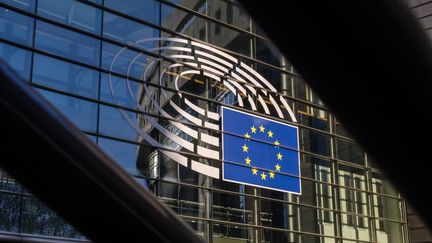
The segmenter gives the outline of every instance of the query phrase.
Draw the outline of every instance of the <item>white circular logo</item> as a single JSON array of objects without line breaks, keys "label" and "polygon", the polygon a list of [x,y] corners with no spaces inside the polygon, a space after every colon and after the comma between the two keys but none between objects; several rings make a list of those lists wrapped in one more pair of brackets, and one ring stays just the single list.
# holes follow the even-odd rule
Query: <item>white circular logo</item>
[{"label": "white circular logo", "polygon": [[[235,57],[208,45],[197,42],[179,38],[150,38],[137,41],[133,44],[142,46],[147,42],[159,42],[164,44],[159,47],[151,48],[145,50],[151,52],[160,52],[160,55],[170,61],[168,65],[163,66],[159,71],[157,67],[162,58],[149,58],[144,66],[139,78],[143,81],[135,91],[130,80],[126,79],[128,94],[136,105],[136,109],[142,112],[142,120],[134,121],[124,109],[118,109],[122,115],[139,135],[149,144],[174,161],[186,167],[188,166],[188,158],[180,153],[175,151],[182,149],[205,158],[220,160],[220,136],[214,136],[211,130],[219,130],[220,118],[219,113],[205,109],[194,103],[182,89],[192,80],[194,75],[200,75],[210,80],[212,85],[218,85],[223,91],[214,100],[219,102],[228,95],[234,98],[237,106],[257,111],[260,106],[264,112],[270,116],[270,108],[282,119],[287,119],[297,122],[295,117],[285,98],[277,92],[276,88],[267,80],[249,66]],[[199,173],[215,178],[220,179],[219,167],[214,167],[191,159],[191,169]],[[124,47],[114,56],[110,67],[110,71],[122,62],[121,58],[128,49]],[[128,61],[126,75],[129,76],[133,65],[142,60],[144,53],[139,53]],[[109,84],[110,92],[116,104],[120,105],[113,83],[111,72],[109,78]],[[148,134],[155,129],[170,141],[160,142]],[[188,126],[187,123],[208,128],[208,129],[196,129],[196,126]],[[195,144],[190,140],[197,140],[201,143]]]}]

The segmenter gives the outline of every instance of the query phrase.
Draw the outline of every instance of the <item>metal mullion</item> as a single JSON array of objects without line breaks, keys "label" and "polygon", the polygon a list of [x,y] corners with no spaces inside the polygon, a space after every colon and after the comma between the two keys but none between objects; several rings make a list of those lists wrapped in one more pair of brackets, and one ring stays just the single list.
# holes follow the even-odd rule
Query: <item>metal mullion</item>
[{"label": "metal mullion", "polygon": [[[222,103],[223,102],[216,101],[194,94],[182,91],[180,91],[170,88],[164,87],[160,85],[145,81],[141,80],[121,74],[110,71],[107,71],[104,69],[92,66],[93,65],[86,64],[60,56],[36,49],[26,47],[27,51],[28,50],[64,61],[86,67],[91,69],[110,74],[113,74],[119,77],[127,79],[142,84],[147,84],[155,87],[159,87],[165,90],[172,92],[178,92],[186,95],[222,106],[230,107],[245,111],[256,115],[256,112],[252,112],[246,109],[239,107]],[[335,134],[330,133],[326,131],[318,129],[301,124],[299,124],[282,119],[273,117],[268,115],[260,114],[262,116],[300,127],[300,128],[309,130],[324,134],[328,136],[333,136],[349,141],[353,140],[350,138]],[[15,44],[7,40],[4,40],[0,38],[0,40],[11,44]]]},{"label": "metal mullion", "polygon": [[[182,37],[189,40],[208,45],[217,49],[233,55],[237,57],[240,57],[250,61],[255,62],[287,74],[294,76],[299,76],[298,74],[290,72],[281,68],[267,63],[260,60],[254,59],[249,57],[215,45],[200,40],[165,28],[161,26],[133,17],[106,7],[90,2],[83,0],[76,0],[89,5],[90,5],[96,8],[125,18],[168,33],[174,35]],[[14,11],[33,18],[44,21],[48,23],[68,29],[73,31],[78,32],[91,37],[118,45],[126,47],[129,49],[145,53],[152,56],[155,56],[155,54],[146,51],[117,41],[82,30],[62,23],[57,22],[47,18],[20,9],[0,2],[0,6],[10,9]],[[185,66],[189,66],[186,63]],[[161,57],[164,59],[169,59],[165,58]]]},{"label": "metal mullion", "polygon": [[[38,20],[76,32],[84,35],[89,36],[100,41],[101,49],[102,47],[102,41],[105,42],[126,48],[130,50],[145,54],[156,58],[160,58],[173,63],[180,63],[186,67],[190,68],[190,69],[202,71],[202,69],[197,67],[191,66],[183,62],[179,61],[147,51],[138,47],[130,45],[108,38],[79,29],[69,25],[58,22],[35,14],[29,13],[23,10],[12,8],[7,5],[5,6],[15,11],[16,11]],[[277,94],[283,97],[294,101],[303,103],[306,105],[314,107],[324,111],[328,113],[328,109],[326,107],[296,98],[281,94],[277,92],[250,84],[247,84],[250,86],[260,90],[265,91],[272,93]],[[94,66],[87,64],[76,62],[80,65],[84,65],[90,68]],[[240,81],[230,78],[231,81],[239,82]],[[0,3],[0,7],[1,6],[6,4]],[[35,20],[34,29],[36,25],[36,21]],[[289,73],[290,76],[294,74]],[[34,33],[35,38],[36,33]],[[206,44],[210,44],[205,42],[204,42]],[[65,60],[70,60],[69,58]],[[102,55],[102,52],[99,54]],[[218,76],[220,75],[214,74]]]},{"label": "metal mullion", "polygon": [[10,194],[20,196],[32,196],[32,194],[29,194],[22,191],[18,192],[12,191],[1,189],[0,188],[0,193]]},{"label": "metal mullion", "polygon": [[420,7],[428,4],[432,3],[432,1],[426,1],[428,2],[424,2],[416,5],[410,6],[409,5],[409,9],[412,9]]},{"label": "metal mullion", "polygon": [[222,21],[210,16],[196,11],[176,3],[165,0],[155,0],[163,4],[168,5],[176,9],[178,9],[187,12],[205,19],[215,23],[219,24],[232,30],[234,30],[243,33],[241,34],[246,34],[251,36],[252,37],[257,37],[263,40],[265,40],[269,41],[269,39],[265,37],[252,32],[253,31],[248,31],[243,29],[239,27]]},{"label": "metal mullion", "polygon": [[[147,115],[152,116],[157,118],[171,120],[165,117],[153,114],[135,110],[117,105],[112,104],[108,102],[100,101],[93,98],[90,98],[74,94],[72,94],[62,91],[36,84],[33,84],[33,86],[39,88],[65,95],[87,101],[91,102],[105,105],[117,108],[125,109],[132,112],[139,113],[143,115]],[[339,187],[361,192],[369,192],[366,190],[360,189],[344,186],[339,185],[334,182],[323,182],[315,179],[278,172],[278,174],[285,175],[298,178],[305,180],[316,182],[333,186],[337,186]],[[183,151],[171,150],[164,148],[158,148],[160,149],[167,150],[191,156],[209,159],[213,161],[217,161],[221,162],[237,164],[232,162],[203,156],[200,156],[193,153]],[[295,150],[300,153],[312,155],[314,154],[305,151],[299,150]],[[133,144],[144,146],[155,147],[153,146],[136,143]],[[220,133],[227,133],[229,132],[218,131],[220,130],[213,130]],[[122,140],[125,142],[132,143],[131,141],[127,140]],[[394,197],[396,200],[402,200],[398,197]],[[392,197],[389,195],[383,195],[390,198]],[[201,126],[201,128],[211,130],[209,129]],[[96,136],[101,136],[97,132]],[[193,125],[191,124],[185,124],[188,125]],[[326,159],[331,159],[330,157]],[[241,163],[237,165],[242,165]],[[111,139],[114,137],[110,137]]]},{"label": "metal mullion", "polygon": [[432,13],[427,14],[422,16],[417,17],[418,20],[421,20],[432,16]]},{"label": "metal mullion", "polygon": [[[101,99],[101,94],[102,76],[102,72],[99,71],[98,73],[99,77],[98,82],[98,96],[97,101],[98,99],[97,108],[97,118],[96,129],[96,133],[99,134],[100,130],[100,115],[101,105],[99,102]],[[99,67],[97,68],[102,68],[102,59],[103,45],[101,41],[99,49]],[[103,25],[104,19],[104,15],[105,14],[101,13],[100,29],[100,33],[102,36],[104,29],[104,23]],[[95,136],[97,145],[99,142],[99,137],[97,136]]]},{"label": "metal mullion", "polygon": [[78,1],[94,7],[102,10],[122,17],[144,25],[166,32],[173,35],[182,37],[188,40],[193,41],[207,45],[223,51],[233,55],[237,57],[241,57],[248,60],[259,63],[264,65],[278,70],[278,71],[286,73],[295,76],[300,76],[296,73],[291,73],[288,71],[281,68],[259,60],[251,58],[245,55],[239,54],[235,52],[213,44],[209,43],[203,41],[187,35],[166,28],[138,18],[131,16],[107,7],[103,6],[84,0],[76,0]]},{"label": "metal mullion", "polygon": [[[226,134],[240,137],[244,137],[241,135],[232,133],[224,131],[221,131],[217,129],[210,128],[192,123],[181,121],[175,119],[162,116],[127,107],[105,101],[76,94],[71,93],[53,88],[47,86],[33,83],[33,87],[39,88],[60,94],[70,96],[79,99],[108,106],[116,108],[123,109],[130,112],[138,113],[144,115],[151,116],[156,118],[163,119],[180,123],[186,125],[207,130],[207,131],[211,131],[222,134]],[[299,150],[292,148],[281,146],[281,147],[292,150],[315,157],[315,158],[319,158],[327,160],[331,159],[330,157],[313,153],[308,151]],[[256,140],[263,143],[271,144],[271,143],[264,141]]]},{"label": "metal mullion", "polygon": [[[370,216],[375,217],[375,206],[373,198],[375,196],[369,192],[367,195],[367,207],[369,212],[368,213]],[[372,219],[368,221],[370,230],[369,235],[371,239],[376,241],[377,240],[376,229],[377,231],[376,224],[376,219]],[[371,192],[373,192],[373,186],[371,173],[370,169],[367,169],[365,174],[366,178],[366,189]],[[367,155],[366,153],[365,159],[366,165],[369,165],[369,160]]]},{"label": "metal mullion", "polygon": [[[333,136],[330,140],[330,153],[331,153],[330,157],[332,158],[331,163],[330,171],[331,175],[331,182],[336,185],[331,187],[333,198],[332,204],[335,211],[333,215],[334,234],[339,237],[342,237],[342,231],[343,233],[342,225],[342,221],[340,199],[340,186],[338,182],[339,175],[338,172],[339,167],[338,165],[338,161],[335,159],[336,143]],[[329,114],[328,119],[329,132],[333,134],[333,128],[334,122],[333,115]]]},{"label": "metal mullion", "polygon": [[[292,233],[300,235],[309,235],[326,238],[338,239],[342,240],[353,241],[351,240],[353,239],[340,237],[321,234],[311,232],[303,231],[290,230],[282,228],[278,228],[266,226],[258,225],[253,225],[235,222],[231,221],[227,221],[214,219],[210,219],[210,221],[221,224],[239,226],[239,227],[254,228],[268,230],[275,231]],[[178,215],[182,218],[186,220],[196,220],[207,221],[206,219],[193,216],[182,215]],[[356,240],[356,242],[372,243],[376,242],[360,240]]]}]

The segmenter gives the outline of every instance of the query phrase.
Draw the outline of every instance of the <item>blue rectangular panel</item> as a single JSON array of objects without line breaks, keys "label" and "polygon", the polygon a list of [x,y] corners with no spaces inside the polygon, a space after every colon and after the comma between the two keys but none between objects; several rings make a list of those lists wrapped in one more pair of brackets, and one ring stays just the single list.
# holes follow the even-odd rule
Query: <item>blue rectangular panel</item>
[{"label": "blue rectangular panel", "polygon": [[222,111],[223,149],[223,180],[280,191],[301,194],[301,187],[298,146],[298,128],[290,125],[224,107]]}]

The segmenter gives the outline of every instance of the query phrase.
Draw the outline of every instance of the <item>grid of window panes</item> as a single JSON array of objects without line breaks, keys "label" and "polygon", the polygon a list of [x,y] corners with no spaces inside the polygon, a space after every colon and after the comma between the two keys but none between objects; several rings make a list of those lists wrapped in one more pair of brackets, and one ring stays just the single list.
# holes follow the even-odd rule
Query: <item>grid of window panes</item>
[{"label": "grid of window panes", "polygon": [[[391,185],[301,78],[271,44],[261,31],[235,2],[224,0],[91,0],[0,0],[0,57],[8,63],[37,90],[60,110],[145,187],[153,191],[158,198],[169,206],[209,242],[407,242],[404,201]],[[148,60],[161,59],[151,78],[159,80],[159,72],[172,62],[148,50],[158,46],[161,42],[138,42],[142,39],[173,36],[209,44],[238,58],[252,67],[272,83],[285,97],[294,111],[299,124],[302,190],[302,195],[295,195],[215,180],[191,171],[168,159],[147,144],[131,127],[120,112],[120,107],[138,122],[150,114],[136,109],[135,102],[128,97],[128,92],[138,90],[143,82],[148,82],[159,91],[173,91],[153,80],[142,80],[142,71]],[[5,173],[0,170],[0,234],[20,233],[71,238],[83,238],[80,234],[36,199]],[[224,89],[197,75],[182,87],[182,94],[201,107],[218,111],[221,104],[236,106],[236,101],[230,96],[224,96]],[[159,141],[169,143],[168,139],[156,131],[151,131],[150,135]],[[110,92],[109,77],[116,90],[116,103]],[[116,65],[112,65],[115,55],[125,48]],[[222,161],[205,159],[213,166]],[[194,124],[181,120],[184,125],[196,128]],[[132,58],[138,58],[134,65],[129,65]],[[183,153],[201,160],[198,155]],[[167,129],[176,130],[165,122]],[[211,131],[216,135],[221,135],[219,131]],[[200,141],[189,140],[195,144]]]}]

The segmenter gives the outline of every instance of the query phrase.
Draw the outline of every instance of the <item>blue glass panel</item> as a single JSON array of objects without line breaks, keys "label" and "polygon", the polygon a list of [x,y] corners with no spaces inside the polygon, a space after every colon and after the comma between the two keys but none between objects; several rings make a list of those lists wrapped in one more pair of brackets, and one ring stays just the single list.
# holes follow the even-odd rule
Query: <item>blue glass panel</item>
[{"label": "blue glass panel", "polygon": [[35,2],[35,0],[0,0],[1,3],[4,3],[17,8],[31,12],[34,12]]},{"label": "blue glass panel", "polygon": [[4,60],[7,63],[23,78],[28,81],[29,79],[30,73],[31,57],[31,53],[28,51],[0,42],[0,58]]},{"label": "blue glass panel", "polygon": [[111,81],[113,93],[111,91],[109,81],[109,76],[106,74],[102,74],[101,89],[101,100],[112,103],[128,107],[135,109],[136,107],[136,100],[139,100],[138,93],[138,88],[139,86],[137,82],[131,81],[126,81],[125,79],[121,78],[111,75]]},{"label": "blue glass panel", "polygon": [[67,96],[51,92],[45,90],[37,89],[38,91],[58,109],[70,120],[77,126],[82,130],[92,132],[96,132],[97,110],[97,104]]},{"label": "blue glass panel", "polygon": [[98,4],[102,4],[103,0],[88,0],[86,1],[92,2]]},{"label": "blue glass panel", "polygon": [[0,7],[0,37],[14,42],[30,46],[32,44],[33,36],[33,27],[34,21],[33,19],[18,13],[5,8]]},{"label": "blue glass panel", "polygon": [[134,17],[156,24],[160,23],[159,22],[159,12],[160,4],[158,1],[150,0],[121,0],[123,1],[115,0],[105,0],[104,3],[105,6]]},{"label": "blue glass panel", "polygon": [[96,136],[87,134],[87,137],[92,141],[95,143],[97,143],[97,137]]},{"label": "blue glass panel", "polygon": [[92,98],[98,99],[98,94],[99,72],[80,66],[42,55],[36,54],[35,53],[33,69],[33,76],[32,80],[33,82],[59,90]]},{"label": "blue glass panel", "polygon": [[110,13],[104,12],[103,31],[103,35],[105,36],[127,44],[132,44],[146,49],[154,47],[158,44],[156,41],[142,41],[149,38],[158,37],[160,32],[158,30],[142,24],[127,19]]},{"label": "blue glass panel", "polygon": [[100,34],[101,16],[101,12],[100,10],[83,3],[73,0],[39,0],[38,5],[37,14],[44,17],[51,19],[58,22],[73,26],[92,33]]},{"label": "blue glass panel", "polygon": [[138,146],[133,144],[126,143],[112,140],[103,138],[99,138],[98,144],[101,148],[117,162],[125,169],[132,174],[136,174],[137,168],[137,162]]},{"label": "blue glass panel", "polygon": [[103,42],[102,47],[102,68],[131,77],[138,79],[141,79],[145,68],[148,63],[148,56],[144,54],[125,48],[105,42]]},{"label": "blue glass panel", "polygon": [[[100,108],[99,131],[102,134],[118,138],[126,139],[132,141],[137,141],[137,134],[130,124],[128,122],[124,116],[120,113],[119,109],[112,107],[101,105]],[[124,112],[129,117],[132,122],[137,123],[137,114],[130,112]]]},{"label": "blue glass panel", "polygon": [[35,47],[42,50],[91,65],[97,66],[99,65],[100,49],[100,41],[85,35],[50,24],[40,21],[36,21],[36,34]]}]

